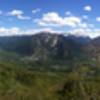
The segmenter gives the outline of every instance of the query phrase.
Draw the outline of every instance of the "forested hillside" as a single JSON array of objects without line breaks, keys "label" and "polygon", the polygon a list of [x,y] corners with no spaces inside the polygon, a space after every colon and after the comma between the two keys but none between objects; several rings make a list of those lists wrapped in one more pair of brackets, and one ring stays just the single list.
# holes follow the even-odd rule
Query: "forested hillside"
[{"label": "forested hillside", "polygon": [[88,37],[78,37],[70,35],[68,36],[54,34],[46,33],[41,33],[34,35],[30,36],[26,36],[4,37],[0,37],[0,100],[7,100],[5,99],[12,100],[100,100],[100,64],[99,53],[100,55],[99,47],[99,43],[100,39],[99,38],[91,39]]}]

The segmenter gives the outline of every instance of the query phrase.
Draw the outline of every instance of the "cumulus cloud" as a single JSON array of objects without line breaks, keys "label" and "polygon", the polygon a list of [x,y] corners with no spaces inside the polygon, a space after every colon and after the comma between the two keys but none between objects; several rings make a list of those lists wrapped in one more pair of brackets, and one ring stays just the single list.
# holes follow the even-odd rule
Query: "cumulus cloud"
[{"label": "cumulus cloud", "polygon": [[35,23],[36,21],[39,25],[44,26],[66,26],[75,27],[79,24],[81,23],[81,19],[79,17],[73,16],[61,17],[58,13],[54,12],[49,12],[45,14],[42,15],[44,16],[40,19],[35,20]]},{"label": "cumulus cloud", "polygon": [[91,11],[92,9],[93,8],[89,5],[88,5],[84,7],[84,10],[87,11]]},{"label": "cumulus cloud", "polygon": [[20,31],[20,29],[16,27],[15,27],[8,29],[4,27],[0,27],[0,36],[7,36],[11,35],[11,36],[13,35],[17,35]]},{"label": "cumulus cloud", "polygon": [[16,17],[19,19],[24,20],[30,20],[31,18],[27,16],[24,16],[20,15]]},{"label": "cumulus cloud", "polygon": [[19,19],[24,20],[29,20],[31,18],[27,16],[22,15],[25,13],[21,10],[12,10],[12,11],[7,13],[8,16],[15,16]]},{"label": "cumulus cloud", "polygon": [[23,35],[31,35],[41,32],[51,32],[52,33],[57,32],[59,31],[55,31],[51,28],[44,28],[30,29],[24,30],[17,27],[8,28],[2,27],[0,27],[0,36],[10,36]]},{"label": "cumulus cloud", "polygon": [[[76,28],[70,31],[70,33],[74,35],[81,36],[88,36],[91,32],[91,30],[87,28],[85,30],[82,28]],[[88,33],[89,33],[89,34],[88,35]]]},{"label": "cumulus cloud", "polygon": [[13,10],[10,12],[8,12],[8,15],[14,16],[18,16],[23,14],[23,11],[19,10]]},{"label": "cumulus cloud", "polygon": [[100,17],[97,17],[96,20],[98,22],[100,22]]},{"label": "cumulus cloud", "polygon": [[[54,29],[50,28],[51,27],[45,28],[37,28],[33,29],[35,28],[31,29],[26,29],[26,30],[16,27],[9,28],[1,27],[0,28],[0,36],[17,36],[26,35],[30,35],[39,34],[37,33],[44,32],[46,33],[50,32],[48,33],[55,34],[53,33],[57,34],[61,34],[66,35],[64,30],[62,30],[56,29],[58,30]],[[67,32],[66,31],[66,33],[67,33]]]},{"label": "cumulus cloud", "polygon": [[16,36],[25,35],[31,35],[36,34],[42,32],[49,32],[53,34],[53,33],[67,35],[69,34],[77,36],[86,36],[84,37],[89,36],[92,38],[96,38],[94,37],[100,36],[100,29],[86,28],[80,28],[82,27],[78,28],[75,28],[71,30],[67,31],[69,30],[64,31],[66,30],[58,30],[60,29],[56,30],[51,28],[42,28],[30,29],[24,30],[17,27],[8,28],[2,27],[0,27],[0,36],[14,36],[18,35]]},{"label": "cumulus cloud", "polygon": [[87,28],[89,25],[88,24],[84,22],[85,23],[81,23],[80,22],[79,27],[83,28]]},{"label": "cumulus cloud", "polygon": [[89,36],[91,36],[89,37],[94,38],[100,36],[100,29],[96,29],[88,28],[82,29],[84,28],[76,28],[74,29],[70,31],[69,30],[70,34],[78,36],[86,36],[84,37]]},{"label": "cumulus cloud", "polygon": [[[69,16],[64,15],[66,16],[61,16],[56,12],[50,12],[43,14],[43,16],[39,19],[35,19],[34,22],[38,24],[40,28],[32,29],[28,29],[24,30],[17,27],[8,28],[2,27],[0,27],[0,36],[5,36],[20,35],[30,35],[44,31],[43,32],[57,33],[59,34],[61,33],[66,35],[66,34],[70,33],[77,36],[86,36],[95,37],[100,35],[100,31],[99,29],[95,29],[94,24],[91,24],[87,22],[88,21],[83,19],[88,19],[88,16],[86,15],[79,17],[71,15],[70,16],[70,12],[68,13],[67,11],[67,15]],[[29,18],[27,16],[23,16],[24,14],[24,12],[20,10],[14,10],[8,13],[9,16],[15,16],[19,19],[23,19],[24,20]],[[97,17],[96,20],[99,21],[100,21],[100,17]],[[66,26],[66,30],[65,28]],[[12,19],[11,20],[12,22]],[[41,26],[43,27],[40,27]]]},{"label": "cumulus cloud", "polygon": [[32,12],[34,14],[42,10],[39,8],[35,9],[33,9]]}]

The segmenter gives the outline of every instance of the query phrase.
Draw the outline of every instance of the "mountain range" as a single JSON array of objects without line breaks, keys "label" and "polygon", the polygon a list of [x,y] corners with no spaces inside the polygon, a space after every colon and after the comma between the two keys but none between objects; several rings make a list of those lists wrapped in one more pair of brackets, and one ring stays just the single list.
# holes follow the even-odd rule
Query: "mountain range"
[{"label": "mountain range", "polygon": [[65,59],[67,60],[69,58],[78,57],[79,55],[79,54],[88,56],[88,57],[92,56],[95,57],[99,56],[100,46],[100,39],[99,37],[94,39],[92,39],[88,37],[77,36],[71,35],[66,36],[59,34],[61,35],[50,33],[42,32],[37,34],[29,36],[14,36],[4,37],[0,37],[0,49],[9,52],[7,51],[12,52],[22,56],[27,56],[32,57],[32,55],[34,59],[46,59],[52,57],[50,58],[61,59],[59,60]]}]

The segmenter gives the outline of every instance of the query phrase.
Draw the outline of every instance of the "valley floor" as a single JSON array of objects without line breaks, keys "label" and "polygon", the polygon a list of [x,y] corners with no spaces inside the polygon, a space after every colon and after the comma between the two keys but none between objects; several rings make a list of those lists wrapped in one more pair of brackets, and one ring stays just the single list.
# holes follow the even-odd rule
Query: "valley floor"
[{"label": "valley floor", "polygon": [[99,75],[92,76],[93,71],[90,72],[91,76],[86,77],[86,76],[88,69],[84,68],[77,71],[69,72],[56,72],[44,71],[46,72],[40,71],[35,71],[25,68],[24,69],[20,67],[14,67],[14,65],[12,64],[7,64],[1,63],[0,66],[0,100],[100,100],[100,80]]}]

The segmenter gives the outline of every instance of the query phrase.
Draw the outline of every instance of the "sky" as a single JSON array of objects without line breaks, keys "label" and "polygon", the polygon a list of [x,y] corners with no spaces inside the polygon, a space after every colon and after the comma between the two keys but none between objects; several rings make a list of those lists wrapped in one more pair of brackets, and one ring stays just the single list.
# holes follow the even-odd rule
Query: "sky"
[{"label": "sky", "polygon": [[28,35],[37,33],[43,31],[54,33],[69,35],[68,34],[79,36],[89,36],[92,38],[96,38],[94,37],[100,36],[100,10],[99,12],[100,6],[100,0],[0,0],[0,36],[17,35]]}]

